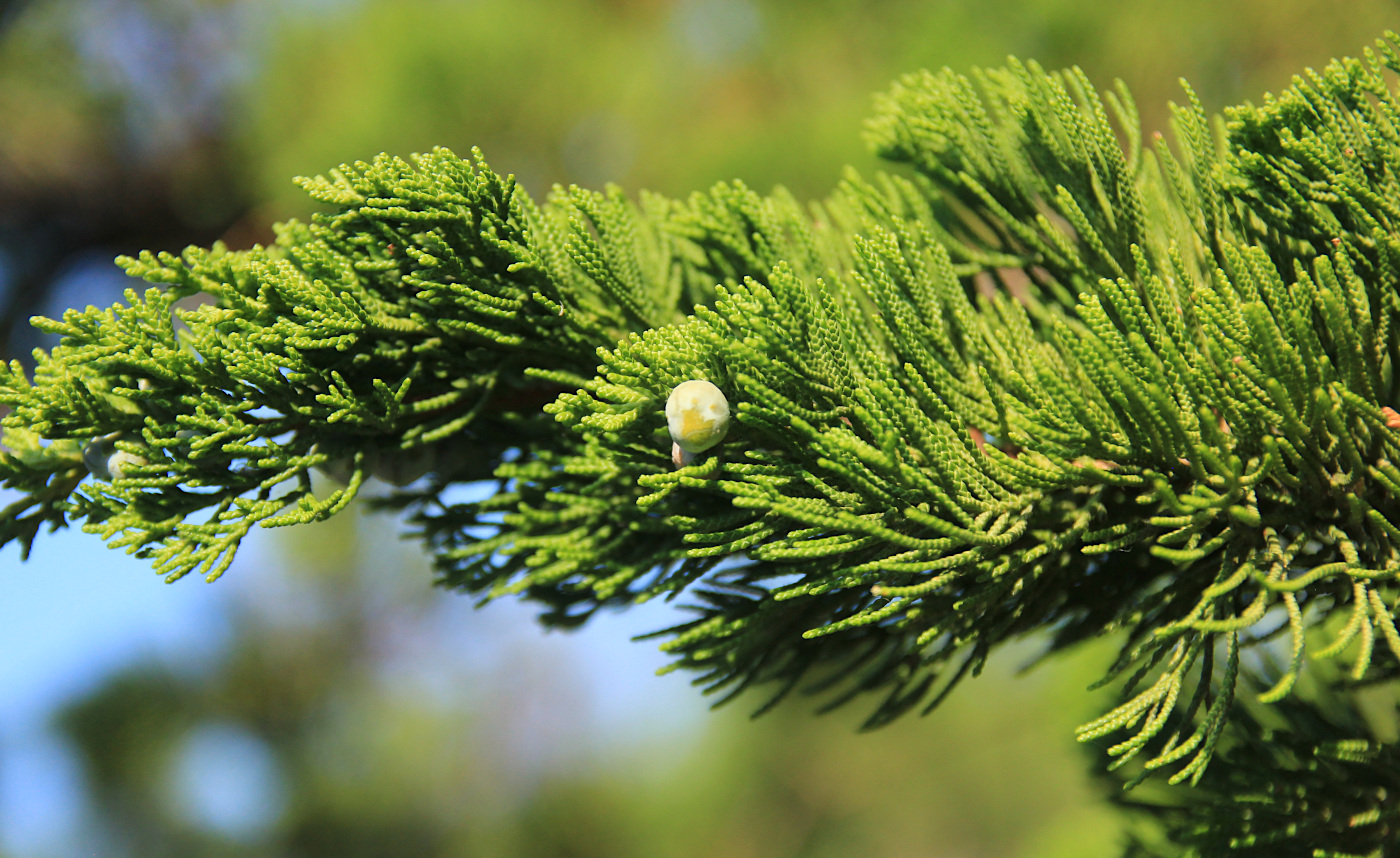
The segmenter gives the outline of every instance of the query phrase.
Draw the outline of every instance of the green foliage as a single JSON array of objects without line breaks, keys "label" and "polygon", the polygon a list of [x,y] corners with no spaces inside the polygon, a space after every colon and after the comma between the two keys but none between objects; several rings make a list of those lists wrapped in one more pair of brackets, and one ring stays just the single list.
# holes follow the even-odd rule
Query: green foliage
[{"label": "green foliage", "polygon": [[[484,165],[438,150],[409,164],[386,156],[301,183],[329,211],[281,228],[275,247],[124,259],[127,271],[165,288],[38,325],[64,338],[28,379],[16,364],[0,380],[8,447],[0,477],[27,495],[0,523],[0,540],[30,542],[38,526],[72,520],[153,561],[166,576],[222,573],[247,530],[323,519],[342,508],[371,474],[406,483],[426,468],[434,476],[385,502],[406,509],[447,584],[492,597],[519,592],[546,605],[550,623],[576,625],[600,608],[687,593],[696,618],[663,633],[663,647],[711,693],[764,686],[770,703],[799,688],[835,705],[868,692],[881,695],[868,726],[935,704],[1006,640],[1048,631],[1052,650],[1111,633],[1123,644],[1104,681],[1122,680],[1125,702],[1079,731],[1121,762],[1148,751],[1143,767],[1198,782],[1223,732],[1249,649],[1282,634],[1291,645],[1289,666],[1260,698],[1283,700],[1307,661],[1348,655],[1354,678],[1400,655],[1395,619],[1400,437],[1393,414],[1400,114],[1383,75],[1400,67],[1392,40],[1362,59],[1336,62],[1261,105],[1235,108],[1213,125],[1193,95],[1175,113],[1175,142],[1140,146],[1135,107],[1124,88],[1101,99],[1081,72],[1047,73],[1030,63],[964,77],[949,71],[906,76],[881,100],[868,134],[881,155],[912,165],[911,174],[846,177],[831,198],[810,206],[729,183],[683,201],[558,189],[543,206]],[[679,470],[671,464],[662,408],[671,388],[694,377],[722,388],[735,414],[726,441]],[[491,476],[499,490],[484,502],[454,502],[449,487]],[[308,473],[316,467],[346,475],[345,487],[318,498]],[[1305,632],[1333,615],[1327,645],[1310,650]],[[177,311],[174,302],[201,294],[212,302]]]},{"label": "green foliage", "polygon": [[[1128,858],[1236,856],[1265,858],[1381,856],[1395,842],[1400,816],[1394,797],[1397,788],[1397,746],[1392,739],[1396,713],[1393,694],[1386,694],[1391,709],[1368,719],[1352,693],[1338,694],[1335,688],[1325,688],[1305,701],[1294,695],[1268,708],[1255,704],[1235,713],[1233,735],[1195,789],[1173,789],[1151,801],[1119,799],[1127,808],[1156,822],[1163,837],[1135,837],[1124,853]],[[1376,729],[1386,720],[1391,729]],[[1390,731],[1389,742],[1380,736]]]},{"label": "green foliage", "polygon": [[[485,477],[494,456],[539,430],[540,378],[571,384],[593,348],[635,325],[665,324],[690,288],[670,266],[665,243],[647,226],[645,214],[617,196],[572,191],[545,212],[484,166],[440,152],[418,158],[416,168],[387,156],[302,183],[313,197],[339,210],[280,228],[276,246],[232,253],[221,247],[120,260],[130,273],[166,287],[126,296],[131,306],[70,312],[35,324],[64,338],[51,354],[38,353],[33,385],[17,362],[6,369],[1,397],[10,407],[4,477],[20,488],[41,484],[5,520],[3,538],[29,541],[40,524],[75,517],[116,545],[152,558],[170,581],[196,569],[214,579],[229,566],[240,538],[255,524],[270,527],[322,519],[342,509],[369,473],[391,476],[414,470],[411,458],[461,456],[466,479]],[[42,439],[110,439],[134,457],[134,466],[78,489],[83,457],[74,444],[44,446]],[[308,469],[319,466],[344,474],[346,486],[319,500],[312,492]],[[191,309],[175,309],[175,301],[197,295],[210,299]]]}]

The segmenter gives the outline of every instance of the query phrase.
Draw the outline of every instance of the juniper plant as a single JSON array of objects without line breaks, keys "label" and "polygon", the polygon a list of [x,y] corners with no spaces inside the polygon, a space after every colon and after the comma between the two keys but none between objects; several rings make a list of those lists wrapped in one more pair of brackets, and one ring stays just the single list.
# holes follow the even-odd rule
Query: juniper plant
[{"label": "juniper plant", "polygon": [[[19,497],[0,516],[0,541],[30,546],[39,528],[73,522],[150,561],[167,579],[224,573],[249,529],[313,522],[342,511],[372,475],[407,485],[377,503],[404,511],[445,584],[489,599],[518,593],[542,605],[547,623],[575,626],[603,607],[680,597],[694,618],[658,633],[664,650],[723,701],[755,688],[765,709],[796,689],[834,705],[873,695],[867,726],[935,705],[1006,640],[1039,634],[1051,653],[1106,635],[1121,645],[1104,678],[1123,689],[1122,703],[1080,730],[1136,783],[1159,770],[1171,783],[1200,782],[1218,744],[1234,748],[1210,769],[1219,785],[1258,765],[1259,705],[1286,721],[1296,755],[1341,747],[1363,764],[1395,756],[1388,744],[1353,753],[1356,728],[1292,694],[1310,662],[1341,664],[1353,682],[1392,676],[1400,665],[1395,609],[1400,593],[1400,417],[1394,405],[1400,247],[1400,105],[1385,76],[1400,69],[1393,33],[1364,54],[1297,77],[1289,90],[1209,119],[1189,87],[1167,137],[1144,143],[1128,91],[1096,92],[1079,69],[1053,73],[1013,60],[1001,70],[909,74],[880,97],[867,136],[879,153],[908,167],[867,178],[848,172],[828,199],[809,204],[728,182],[683,200],[561,187],[539,204],[473,152],[361,161],[299,183],[325,211],[279,227],[272,247],[191,249],[118,260],[151,286],[117,306],[34,321],[60,340],[28,376],[16,361],[0,377],[5,432],[0,477]],[[723,442],[673,458],[665,405],[675,387],[696,379],[718,387],[730,410]],[[1194,822],[1173,827],[1180,849],[1300,843],[1286,813],[1259,817],[1245,836],[1209,782],[1184,797],[1222,840],[1191,840]],[[453,485],[494,480],[487,500],[454,501]],[[1370,816],[1370,848],[1393,831],[1393,808]],[[313,492],[316,468],[343,477],[344,486]],[[1351,776],[1329,763],[1308,770],[1329,784]],[[1257,653],[1283,652],[1283,666],[1271,674]]]}]

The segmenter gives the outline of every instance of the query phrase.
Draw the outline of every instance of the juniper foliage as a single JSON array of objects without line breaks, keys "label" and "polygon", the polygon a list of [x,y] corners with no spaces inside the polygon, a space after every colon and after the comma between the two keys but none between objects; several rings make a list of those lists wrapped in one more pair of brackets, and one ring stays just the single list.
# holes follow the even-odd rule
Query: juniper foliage
[{"label": "juniper foliage", "polygon": [[[1282,647],[1288,664],[1257,697],[1280,704],[1311,660],[1340,660],[1355,680],[1398,663],[1400,416],[1393,411],[1400,232],[1400,104],[1385,77],[1400,67],[1393,33],[1363,55],[1299,77],[1287,91],[1209,119],[1188,86],[1169,139],[1141,140],[1135,106],[1124,87],[1099,95],[1083,74],[1013,61],[1001,70],[909,74],[879,99],[867,136],[882,155],[909,168],[868,178],[849,172],[829,198],[806,206],[780,190],[764,197],[735,181],[683,200],[559,188],[541,205],[482,161],[439,149],[409,161],[383,156],[299,182],[326,211],[279,227],[274,246],[139,255],[118,262],[153,286],[116,306],[34,321],[61,344],[0,375],[5,433],[0,479],[21,494],[0,516],[0,540],[28,548],[39,528],[77,522],[175,579],[191,572],[218,577],[249,530],[321,520],[343,509],[372,475],[409,486],[380,503],[405,510],[446,585],[490,598],[519,593],[543,605],[548,623],[575,626],[600,608],[682,596],[694,619],[656,634],[675,662],[724,699],[761,687],[767,707],[797,688],[833,705],[875,694],[869,726],[936,704],[1005,640],[1043,632],[1052,652],[1107,634],[1122,644],[1103,681],[1120,683],[1124,702],[1080,730],[1080,738],[1179,783],[1202,778],[1257,646]],[[662,408],[672,387],[694,377],[718,384],[734,408],[727,440],[683,468],[673,467]],[[497,486],[486,501],[454,502],[452,486],[489,478]],[[345,486],[317,494],[310,471],[342,475]]]},{"label": "juniper foliage", "polygon": [[[1240,707],[1218,757],[1194,788],[1150,789],[1118,794],[1116,803],[1156,824],[1130,837],[1124,858],[1206,858],[1219,855],[1246,858],[1342,858],[1386,855],[1400,833],[1400,808],[1394,799],[1400,788],[1400,748],[1393,739],[1398,709],[1367,714],[1354,694],[1341,692],[1333,676],[1305,701],[1295,694],[1272,704],[1251,703]],[[1140,797],[1142,791],[1159,795]]]}]

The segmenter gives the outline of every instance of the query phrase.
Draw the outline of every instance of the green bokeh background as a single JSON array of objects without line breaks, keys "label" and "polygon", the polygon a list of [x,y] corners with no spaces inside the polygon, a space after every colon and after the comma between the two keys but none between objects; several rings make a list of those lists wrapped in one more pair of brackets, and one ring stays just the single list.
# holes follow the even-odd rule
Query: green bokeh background
[{"label": "green bokeh background", "polygon": [[[1121,77],[1135,93],[1147,132],[1166,129],[1167,100],[1181,98],[1178,77],[1188,78],[1210,111],[1284,87],[1301,68],[1358,51],[1398,20],[1396,3],[1377,0],[1184,0],[1173,4],[1092,0],[884,0],[513,0],[284,3],[188,0],[35,2],[16,7],[0,42],[0,193],[0,223],[36,210],[81,220],[103,193],[119,200],[155,187],[168,220],[157,245],[221,237],[235,247],[270,240],[270,223],[311,211],[289,179],[378,154],[480,146],[495,169],[515,173],[536,197],[558,182],[683,194],[735,177],[763,191],[781,183],[803,198],[826,194],[846,164],[876,170],[859,134],[873,94],[905,70],[999,65],[1009,53],[1053,67],[1079,65],[1103,88]],[[229,651],[197,674],[137,663],[54,717],[86,770],[89,838],[117,855],[196,856],[1107,856],[1115,853],[1123,825],[1086,773],[1104,760],[1073,745],[1072,730],[1103,702],[1084,692],[1105,652],[1092,650],[1015,675],[1037,653],[1035,640],[1001,656],[938,711],[871,734],[857,734],[858,710],[815,717],[800,700],[752,722],[743,700],[687,729],[590,740],[576,753],[534,753],[570,741],[568,694],[545,695],[560,711],[528,717],[531,683],[571,688],[567,664],[522,671],[456,671],[455,637],[442,636],[436,665],[432,620],[455,595],[431,590],[426,563],[391,544],[395,523],[355,514],[278,538],[280,596],[248,589],[234,603]],[[277,801],[254,825],[220,827],[191,809],[177,772],[194,736],[211,725],[251,743],[267,762]],[[169,62],[123,60],[122,45],[103,41],[103,14],[134,16],[165,35]],[[417,656],[446,690],[432,696],[397,680],[392,641],[409,629],[428,637]],[[138,232],[93,242],[104,253],[137,251]],[[572,690],[579,697],[611,693],[607,685]],[[113,287],[95,275],[85,295]],[[19,208],[17,199],[47,201],[48,208]]]}]

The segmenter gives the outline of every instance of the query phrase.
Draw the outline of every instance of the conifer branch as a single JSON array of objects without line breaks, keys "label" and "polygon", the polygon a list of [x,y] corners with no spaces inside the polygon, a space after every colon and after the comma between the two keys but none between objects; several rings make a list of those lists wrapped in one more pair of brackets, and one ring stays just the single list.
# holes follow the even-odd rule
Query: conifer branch
[{"label": "conifer branch", "polygon": [[[1397,664],[1400,436],[1393,406],[1400,234],[1400,114],[1383,75],[1400,69],[1393,35],[1362,60],[1344,60],[1212,125],[1193,94],[1175,111],[1174,138],[1144,150],[1126,89],[1101,99],[1079,70],[1048,74],[1031,62],[966,78],[948,71],[907,76],[881,99],[868,133],[880,153],[913,166],[912,176],[847,177],[829,199],[811,206],[730,183],[682,201],[560,188],[542,206],[484,164],[437,150],[410,163],[382,156],[301,183],[329,211],[282,227],[272,248],[196,250],[121,260],[128,272],[158,286],[109,310],[73,311],[35,324],[63,338],[28,378],[17,363],[0,376],[0,402],[9,406],[0,480],[26,494],[0,521],[0,544],[75,520],[175,578],[193,571],[217,578],[249,529],[321,520],[345,507],[371,475],[415,485],[385,503],[406,510],[447,585],[492,597],[518,593],[546,605],[548,622],[574,626],[602,607],[686,594],[695,618],[663,632],[664,648],[710,692],[809,690],[834,705],[869,692],[883,695],[867,724],[935,705],[1007,639],[1048,632],[1052,651],[1112,633],[1123,645],[1105,680],[1123,680],[1125,703],[1080,730],[1083,740],[1114,739],[1109,754],[1199,781],[1228,720],[1246,650],[1286,633],[1292,659],[1261,696],[1281,703],[1310,661],[1342,657],[1356,678]],[[733,420],[722,444],[673,462],[663,404],[679,383],[712,381],[729,401]],[[499,490],[485,501],[453,503],[449,486],[490,477]],[[345,487],[317,496],[310,470],[340,473]],[[1315,650],[1304,639],[1331,615],[1332,642]],[[209,302],[182,311],[174,303],[199,294]]]},{"label": "conifer branch", "polygon": [[[1177,858],[1224,855],[1255,858],[1289,855],[1363,856],[1385,854],[1395,841],[1400,814],[1393,798],[1400,784],[1396,776],[1396,745],[1378,737],[1375,718],[1364,715],[1351,690],[1329,671],[1322,670],[1323,681],[1305,697],[1291,696],[1269,707],[1243,702],[1233,707],[1231,736],[1215,762],[1192,789],[1152,789],[1120,795],[1116,803],[1156,823],[1156,836],[1135,836],[1125,848],[1124,858]],[[1394,719],[1395,712],[1386,712],[1381,720]],[[1140,777],[1115,773],[1115,778]]]}]

